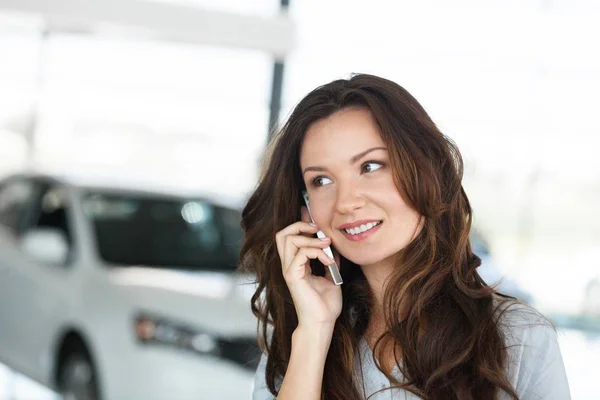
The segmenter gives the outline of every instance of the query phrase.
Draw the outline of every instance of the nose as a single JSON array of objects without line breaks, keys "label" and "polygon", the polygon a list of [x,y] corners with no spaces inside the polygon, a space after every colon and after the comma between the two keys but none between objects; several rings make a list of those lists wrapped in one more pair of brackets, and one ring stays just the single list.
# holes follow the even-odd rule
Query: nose
[{"label": "nose", "polygon": [[339,213],[344,214],[350,214],[359,209],[364,207],[366,201],[358,189],[355,184],[349,183],[339,184],[337,188],[336,209]]}]

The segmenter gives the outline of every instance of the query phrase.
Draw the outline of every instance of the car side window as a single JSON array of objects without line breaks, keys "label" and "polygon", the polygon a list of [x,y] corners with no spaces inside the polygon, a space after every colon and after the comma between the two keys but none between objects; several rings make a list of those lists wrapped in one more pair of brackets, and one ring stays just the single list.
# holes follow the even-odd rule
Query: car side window
[{"label": "car side window", "polygon": [[199,269],[203,269],[223,271],[232,271],[237,268],[239,253],[241,246],[243,235],[240,225],[241,216],[238,211],[207,202],[194,201],[183,206],[182,215],[189,228],[182,230],[187,233],[175,239],[182,240],[184,244],[183,248],[190,252],[192,257],[200,261],[198,265]]},{"label": "car side window", "polygon": [[35,193],[35,184],[31,181],[24,179],[15,179],[5,183],[0,189],[0,224],[17,237],[22,233],[24,216],[28,208],[32,203]]},{"label": "car side window", "polygon": [[[232,271],[236,270],[243,236],[240,225],[240,221],[241,217],[239,212],[215,205],[211,205],[212,210],[210,222],[210,227],[215,231],[215,235],[218,239],[214,246],[204,249],[203,259],[206,261],[209,268],[224,271]],[[208,228],[205,225],[204,229]]]},{"label": "car side window", "polygon": [[216,208],[210,203],[202,201],[192,201],[183,205],[181,212],[183,218],[174,218],[178,226],[177,230],[180,234],[172,236],[175,241],[172,245],[181,248],[190,260],[201,261],[196,265],[201,269],[220,269],[222,264],[223,256],[221,249],[223,239],[222,232],[217,222]]},{"label": "car side window", "polygon": [[222,207],[217,207],[216,210],[217,219],[222,233],[222,252],[227,255],[228,262],[233,262],[236,266],[243,240],[243,232],[241,226],[241,214],[239,211]]},{"label": "car side window", "polygon": [[110,265],[145,265],[160,268],[181,268],[196,270],[232,271],[236,269],[242,235],[239,212],[221,207],[204,199],[185,199],[122,193],[90,193],[83,198],[83,207],[85,214],[93,223],[94,232],[99,257]]}]

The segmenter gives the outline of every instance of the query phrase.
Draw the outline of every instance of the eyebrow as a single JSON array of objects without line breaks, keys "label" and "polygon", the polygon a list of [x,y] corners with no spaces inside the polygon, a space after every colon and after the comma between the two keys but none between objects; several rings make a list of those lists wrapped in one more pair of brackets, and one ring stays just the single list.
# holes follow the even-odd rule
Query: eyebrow
[{"label": "eyebrow", "polygon": [[[387,152],[387,148],[383,147],[374,147],[369,149],[355,155],[350,159],[350,163],[353,164],[355,163],[371,152],[378,150],[386,150]],[[303,174],[304,174],[309,171],[326,171],[326,168],[318,166],[310,166],[306,168],[305,168],[303,172]]]}]

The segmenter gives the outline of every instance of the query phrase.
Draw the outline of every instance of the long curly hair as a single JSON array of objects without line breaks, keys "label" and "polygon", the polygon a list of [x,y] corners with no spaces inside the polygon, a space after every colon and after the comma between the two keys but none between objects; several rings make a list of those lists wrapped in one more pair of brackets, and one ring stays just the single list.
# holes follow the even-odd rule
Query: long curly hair
[{"label": "long curly hair", "polygon": [[[472,252],[469,238],[472,216],[471,206],[462,186],[463,162],[456,145],[442,134],[417,100],[399,85],[387,79],[360,73],[348,79],[336,80],[313,90],[299,103],[269,147],[262,176],[242,213],[242,227],[246,235],[240,256],[241,268],[256,275],[257,287],[251,301],[252,312],[259,318],[259,341],[267,355],[266,384],[275,396],[290,359],[292,333],[299,324],[292,299],[284,280],[274,234],[300,219],[301,191],[304,187],[299,160],[301,144],[310,125],[347,107],[362,107],[370,111],[377,123],[388,150],[395,183],[404,200],[424,217],[423,227],[415,239],[400,252],[394,273],[390,277],[383,297],[385,332],[376,342],[373,351],[377,355],[384,349],[401,349],[402,357],[395,354],[397,367],[405,379],[400,381],[377,365],[395,387],[403,388],[424,399],[478,399],[497,399],[501,390],[515,399],[519,398],[506,376],[507,352],[499,326],[495,290],[484,282],[476,270],[482,261]],[[336,322],[324,372],[321,399],[357,400],[363,398],[354,369],[359,343],[368,326],[374,300],[365,277],[359,266],[341,255],[343,310]],[[313,274],[324,275],[324,267],[312,259]],[[403,304],[410,304],[405,313],[400,313]]]}]

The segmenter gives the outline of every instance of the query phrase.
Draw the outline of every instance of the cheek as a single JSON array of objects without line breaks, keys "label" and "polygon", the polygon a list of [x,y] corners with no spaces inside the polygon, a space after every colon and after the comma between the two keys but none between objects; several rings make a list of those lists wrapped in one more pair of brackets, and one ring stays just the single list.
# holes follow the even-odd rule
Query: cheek
[{"label": "cheek", "polygon": [[324,230],[330,225],[331,219],[333,214],[331,205],[329,203],[326,199],[318,199],[320,201],[313,203],[311,199],[311,211],[314,221],[318,227]]},{"label": "cheek", "polygon": [[395,245],[399,250],[405,247],[417,237],[420,230],[419,228],[421,219],[419,214],[413,210],[407,209],[405,212],[397,216],[394,220],[393,229],[396,233],[395,237],[397,238]]},{"label": "cheek", "polygon": [[389,201],[387,202],[386,207],[389,211],[389,215],[393,221],[395,228],[400,229],[401,232],[412,235],[415,230],[418,226],[421,219],[419,212],[411,208],[404,200],[398,192],[396,192],[388,197]]}]

